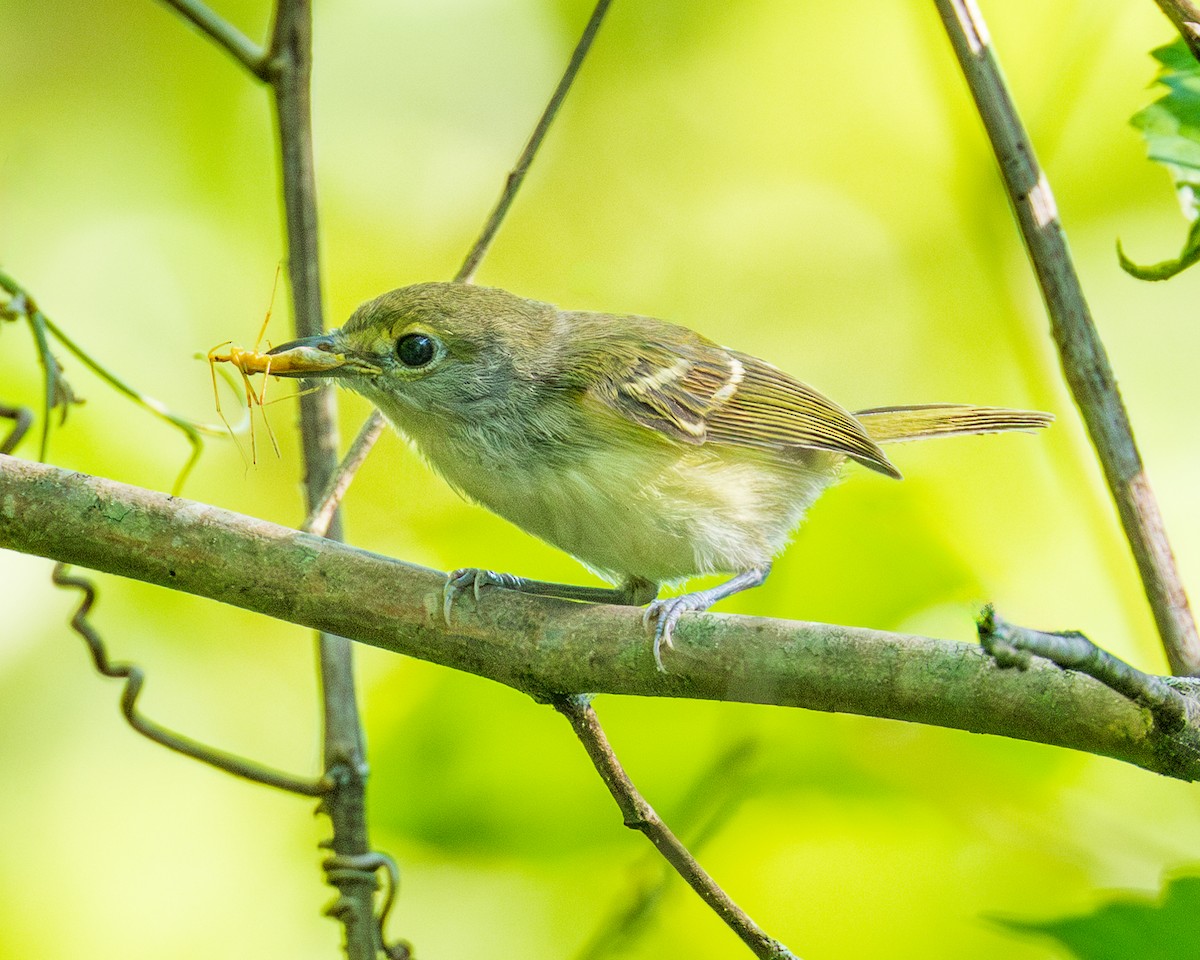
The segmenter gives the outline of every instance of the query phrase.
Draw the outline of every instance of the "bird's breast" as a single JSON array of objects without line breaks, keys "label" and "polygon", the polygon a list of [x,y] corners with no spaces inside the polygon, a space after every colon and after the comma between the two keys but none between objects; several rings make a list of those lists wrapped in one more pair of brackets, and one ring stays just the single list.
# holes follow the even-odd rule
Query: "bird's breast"
[{"label": "bird's breast", "polygon": [[426,436],[411,436],[426,459],[456,490],[532,534],[569,553],[601,575],[615,581],[633,576],[654,582],[673,582],[701,573],[739,570],[766,563],[784,546],[807,506],[835,478],[837,458],[823,454],[809,466],[779,463],[759,453],[713,446],[699,447],[663,442],[602,444],[557,442],[533,445],[507,440],[481,424],[477,429]]}]

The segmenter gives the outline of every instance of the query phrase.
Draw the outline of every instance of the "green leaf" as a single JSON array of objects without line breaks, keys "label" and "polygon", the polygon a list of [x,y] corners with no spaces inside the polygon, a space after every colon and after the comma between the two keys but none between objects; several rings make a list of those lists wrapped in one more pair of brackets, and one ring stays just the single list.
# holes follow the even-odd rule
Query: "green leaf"
[{"label": "green leaf", "polygon": [[1174,42],[1158,48],[1152,51],[1152,56],[1161,63],[1165,72],[1185,73],[1195,69],[1196,63],[1185,41],[1181,38]]},{"label": "green leaf", "polygon": [[1043,934],[1056,939],[1080,960],[1177,960],[1181,957],[1195,956],[1200,939],[1200,876],[1177,876],[1166,885],[1158,901],[1127,895],[1099,906],[1091,913],[1038,922],[996,918],[1001,925],[1016,932]]}]

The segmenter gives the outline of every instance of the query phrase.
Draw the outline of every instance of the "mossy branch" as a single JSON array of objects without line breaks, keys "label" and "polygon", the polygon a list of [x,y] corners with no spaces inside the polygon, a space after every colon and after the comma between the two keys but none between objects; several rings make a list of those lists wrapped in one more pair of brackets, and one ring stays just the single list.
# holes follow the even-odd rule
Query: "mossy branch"
[{"label": "mossy branch", "polygon": [[835,625],[724,615],[689,615],[681,621],[665,675],[655,669],[638,610],[578,604],[493,590],[476,607],[468,597],[460,600],[448,627],[441,615],[443,574],[218,508],[86,475],[0,455],[0,546],[191,593],[495,680],[539,697],[586,692],[738,701],[891,718],[1028,740],[1108,756],[1178,779],[1200,780],[1200,728],[1193,722],[1170,734],[1156,725],[1151,712],[1089,677],[1037,660],[1024,672],[1002,669],[977,645]]}]

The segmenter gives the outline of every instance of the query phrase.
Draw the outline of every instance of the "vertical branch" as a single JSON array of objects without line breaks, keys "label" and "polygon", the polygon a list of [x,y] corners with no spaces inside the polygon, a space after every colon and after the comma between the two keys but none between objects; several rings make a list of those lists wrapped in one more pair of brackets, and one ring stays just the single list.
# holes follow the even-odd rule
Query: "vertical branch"
[{"label": "vertical branch", "polygon": [[[370,855],[365,806],[366,765],[356,697],[351,646],[347,639],[323,633],[317,637],[324,713],[324,766],[332,788],[321,805],[333,824],[332,857],[326,865],[330,881],[340,894],[329,912],[344,925],[349,960],[374,960],[381,945],[372,902],[377,883],[373,869],[355,867]],[[279,135],[288,244],[288,266],[297,338],[318,335],[323,329],[311,124],[311,0],[278,0],[266,74],[274,95]],[[304,455],[307,510],[312,511],[334,472],[337,461],[336,411],[333,391],[324,385],[301,398],[301,431]],[[333,513],[326,535],[341,540],[341,519]]]},{"label": "vertical branch", "polygon": [[[296,337],[309,337],[323,333],[323,322],[311,126],[310,80],[311,70],[311,0],[281,0],[277,12],[269,58],[268,76],[274,96],[280,143],[285,213],[288,241],[288,271],[292,296]],[[304,386],[320,388],[301,397],[301,428],[303,436],[307,487],[320,491],[328,481],[336,462],[337,436],[333,390],[318,381]]]},{"label": "vertical branch", "polygon": [[993,54],[987,29],[974,0],[934,0],[995,153],[1035,273],[1046,304],[1065,379],[1082,414],[1111,491],[1172,671],[1178,675],[1200,673],[1200,640],[1166,534],[1162,517],[1144,468],[1107,354],[1098,334],[1070,256],[1049,183],[1039,164]]},{"label": "vertical branch", "polygon": [[[288,269],[297,337],[315,336],[323,331],[311,124],[311,0],[277,0],[271,42],[265,54],[198,0],[164,0],[255,75],[272,86],[278,127],[288,243]],[[327,877],[341,894],[330,912],[344,923],[349,960],[372,960],[380,949],[399,956],[404,947],[385,947],[372,908],[378,857],[370,851],[365,812],[365,759],[355,691],[351,646],[344,638],[320,633],[318,644],[324,711],[325,776],[333,786],[321,806],[333,821],[332,856],[326,863]],[[316,389],[301,394],[301,426],[309,529],[319,530],[332,539],[342,539],[337,503],[383,428],[383,417],[375,410],[362,429],[343,465],[338,469],[336,415],[332,389],[319,382]],[[496,233],[584,59],[611,0],[599,0],[565,72],[506,183],[502,195],[455,279],[467,282]]]}]

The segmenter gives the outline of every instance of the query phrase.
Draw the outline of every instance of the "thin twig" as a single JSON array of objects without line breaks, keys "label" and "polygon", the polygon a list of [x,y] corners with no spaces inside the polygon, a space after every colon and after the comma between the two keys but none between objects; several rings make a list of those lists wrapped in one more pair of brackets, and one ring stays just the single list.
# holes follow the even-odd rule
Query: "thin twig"
[{"label": "thin twig", "polygon": [[221,18],[199,0],[162,0],[170,6],[233,57],[252,74],[265,80],[265,58],[262,50],[233,26]]},{"label": "thin twig", "polygon": [[317,499],[317,505],[305,520],[300,529],[322,536],[326,534],[333,516],[350,484],[386,425],[386,421],[377,409],[368,419]]},{"label": "thin twig", "polygon": [[[498,231],[583,63],[612,0],[598,0],[562,76],[515,165],[508,175],[500,197],[454,278],[455,282],[470,283],[478,266]],[[357,470],[365,460],[386,424],[383,415],[376,409],[362,425],[348,453],[339,467],[337,482],[327,487],[322,499],[310,516],[324,515],[335,507],[351,484]],[[350,463],[352,456],[358,461]]]},{"label": "thin twig", "polygon": [[48,337],[52,337],[104,382],[153,415],[183,432],[191,447],[191,452],[173,486],[173,491],[179,493],[203,451],[203,435],[222,436],[227,428],[219,425],[202,423],[176,414],[163,402],[136,389],[96,360],[38,307],[31,294],[12,277],[0,270],[0,289],[9,294],[10,299],[2,311],[10,317],[24,317],[29,323],[44,372],[44,419],[40,458],[45,459],[51,411],[56,407],[63,407],[62,420],[66,417],[67,407],[73,403],[82,403],[62,374],[59,363],[50,351]]},{"label": "thin twig", "polygon": [[[296,337],[318,336],[323,329],[311,115],[312,19],[311,0],[278,0],[265,72],[272,89],[278,128],[288,251],[287,259]],[[336,857],[350,862],[372,854],[366,814],[367,765],[358,705],[350,640],[322,631],[317,636],[324,719],[324,767],[334,786],[320,806],[330,819],[334,833],[328,844]],[[300,425],[305,467],[305,495],[309,514],[316,510],[318,496],[335,474],[338,441],[334,392],[324,383],[321,388],[301,395]],[[377,885],[375,873],[351,870],[326,874],[339,895],[328,912],[343,924],[348,960],[374,960],[383,946],[373,903]],[[326,522],[328,538],[342,539],[341,520],[335,508]]]},{"label": "thin twig", "polygon": [[[755,750],[755,742],[746,737],[712,757],[708,767],[693,782],[678,806],[680,820],[700,824],[691,830],[686,846],[696,852],[719,832],[742,805],[746,797],[745,770]],[[674,882],[672,868],[654,851],[649,851],[660,877],[655,881],[642,883],[627,902],[616,907],[606,921],[600,925],[575,956],[575,960],[596,960],[609,955],[621,955],[628,952]]]},{"label": "thin twig", "polygon": [[43,400],[42,415],[43,419],[39,449],[39,459],[46,460],[53,410],[61,408],[60,426],[65,423],[71,405],[83,402],[75,393],[63,374],[58,360],[50,350],[47,334],[47,321],[27,292],[10,286],[7,282],[12,279],[0,273],[0,285],[12,295],[4,310],[10,316],[23,315],[28,322],[34,341],[39,363],[43,370]]},{"label": "thin twig", "polygon": [[504,219],[544,139],[576,77],[597,33],[612,0],[598,0],[560,80],[515,165],[507,176],[502,193],[479,235],[454,278],[455,282],[469,283],[473,281],[474,274]]},{"label": "thin twig", "polygon": [[1011,624],[996,614],[990,605],[984,608],[977,625],[981,646],[1003,667],[1029,668],[1031,654],[1047,659],[1060,667],[1088,675],[1150,711],[1158,725],[1168,734],[1181,730],[1188,723],[1188,698],[1168,685],[1164,678],[1144,673],[1102,649],[1078,631],[1044,632]]},{"label": "thin twig", "polygon": [[303,796],[318,797],[325,794],[331,785],[325,780],[312,780],[277,771],[202,743],[173,731],[148,718],[137,709],[137,701],[145,681],[144,671],[136,664],[110,661],[104,642],[87,618],[97,596],[94,586],[89,580],[69,573],[66,564],[57,563],[51,577],[56,586],[76,588],[83,592],[83,597],[71,620],[71,626],[83,639],[87,645],[97,671],[107,677],[126,680],[120,701],[122,714],[133,729],[157,744],[241,778]]},{"label": "thin twig", "polygon": [[1200,7],[1188,0],[1155,0],[1158,5],[1184,39],[1193,55],[1200,61]]},{"label": "thin twig", "polygon": [[990,140],[1048,310],[1052,333],[1059,351],[1064,377],[1082,414],[1102,466],[1143,583],[1171,669],[1176,675],[1200,672],[1200,641],[1152,488],[1146,474],[1106,352],[1095,327],[1070,256],[1047,178],[1039,165],[993,54],[988,31],[974,0],[935,0]]},{"label": "thin twig", "polygon": [[624,816],[625,826],[641,831],[699,896],[746,944],[756,956],[768,960],[795,960],[795,955],[783,945],[766,934],[713,880],[640,794],[619,763],[587,698],[578,696],[554,697],[553,705],[569,722]]}]

